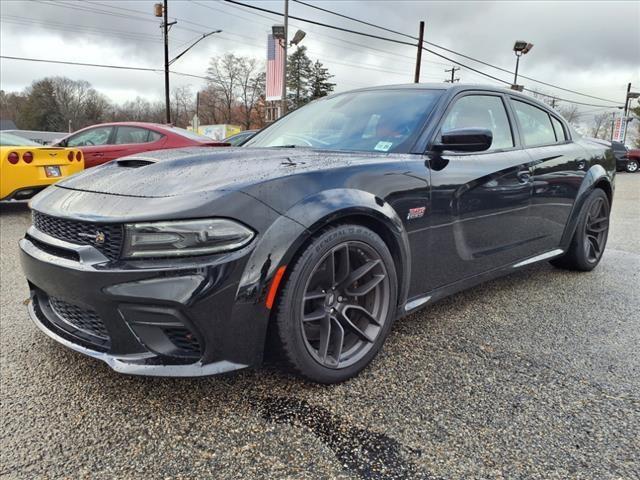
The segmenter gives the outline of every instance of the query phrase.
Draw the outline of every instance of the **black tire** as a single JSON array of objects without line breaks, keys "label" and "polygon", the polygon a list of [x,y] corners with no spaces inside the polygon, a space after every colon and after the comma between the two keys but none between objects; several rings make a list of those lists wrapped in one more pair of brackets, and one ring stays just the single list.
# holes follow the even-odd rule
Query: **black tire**
[{"label": "black tire", "polygon": [[596,188],[589,195],[581,208],[575,232],[567,252],[561,257],[551,260],[551,264],[557,267],[570,270],[585,271],[592,271],[600,261],[604,252],[608,236],[610,209],[609,199],[602,189]]},{"label": "black tire", "polygon": [[639,163],[637,160],[633,159],[629,159],[626,164],[625,170],[629,173],[636,173],[639,169]]},{"label": "black tire", "polygon": [[367,366],[380,350],[393,322],[397,306],[397,280],[394,262],[388,247],[376,233],[360,225],[346,224],[326,227],[304,249],[291,269],[283,289],[279,295],[275,321],[275,340],[281,356],[294,372],[311,381],[328,384],[342,382],[356,375]]}]

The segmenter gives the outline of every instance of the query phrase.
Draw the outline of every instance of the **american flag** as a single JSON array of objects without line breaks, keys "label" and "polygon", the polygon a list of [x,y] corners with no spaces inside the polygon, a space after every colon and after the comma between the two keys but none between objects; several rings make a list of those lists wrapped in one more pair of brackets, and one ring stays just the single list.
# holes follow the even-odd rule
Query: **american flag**
[{"label": "american flag", "polygon": [[280,100],[282,96],[282,87],[283,65],[284,61],[283,52],[284,48],[280,44],[279,40],[275,38],[270,33],[268,36],[267,60],[266,77],[266,100],[271,101]]}]

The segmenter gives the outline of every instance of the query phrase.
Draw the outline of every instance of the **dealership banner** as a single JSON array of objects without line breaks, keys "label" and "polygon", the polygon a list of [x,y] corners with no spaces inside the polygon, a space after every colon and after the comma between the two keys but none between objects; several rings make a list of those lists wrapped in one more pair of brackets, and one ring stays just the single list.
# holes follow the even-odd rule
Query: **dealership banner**
[{"label": "dealership banner", "polygon": [[615,121],[614,126],[612,140],[615,141],[622,142],[624,141],[625,119],[621,117],[617,117]]}]

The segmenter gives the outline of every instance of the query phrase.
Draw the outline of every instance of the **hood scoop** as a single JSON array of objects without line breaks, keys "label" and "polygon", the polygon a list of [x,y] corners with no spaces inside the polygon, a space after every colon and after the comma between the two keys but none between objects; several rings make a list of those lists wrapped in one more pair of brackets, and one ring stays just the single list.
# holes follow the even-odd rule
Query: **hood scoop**
[{"label": "hood scoop", "polygon": [[124,159],[118,160],[116,162],[118,166],[128,168],[138,168],[157,163],[155,161],[146,159],[136,159],[134,158],[128,159]]}]

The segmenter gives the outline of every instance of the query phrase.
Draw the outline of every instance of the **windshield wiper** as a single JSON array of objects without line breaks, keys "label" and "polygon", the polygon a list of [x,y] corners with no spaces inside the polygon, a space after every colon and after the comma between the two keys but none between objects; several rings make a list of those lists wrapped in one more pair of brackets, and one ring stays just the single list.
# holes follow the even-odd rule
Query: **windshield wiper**
[{"label": "windshield wiper", "polygon": [[285,145],[275,145],[268,148],[310,148],[310,146],[306,145],[287,144]]}]

